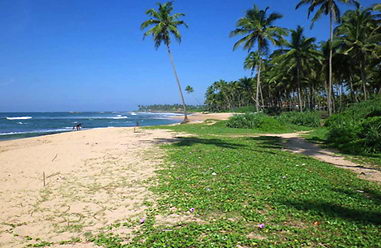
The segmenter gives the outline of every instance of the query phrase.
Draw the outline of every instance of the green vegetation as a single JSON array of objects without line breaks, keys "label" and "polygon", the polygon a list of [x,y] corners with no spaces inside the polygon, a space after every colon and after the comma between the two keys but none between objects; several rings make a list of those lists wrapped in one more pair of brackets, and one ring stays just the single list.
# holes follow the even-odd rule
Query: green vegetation
[{"label": "green vegetation", "polygon": [[265,114],[261,113],[247,113],[243,115],[236,115],[229,119],[229,120],[226,124],[227,127],[234,128],[245,128],[252,129],[256,128],[261,129],[279,129],[283,126],[282,125],[278,120]]},{"label": "green vegetation", "polygon": [[381,97],[379,97],[374,99],[356,104],[352,106],[345,111],[341,113],[334,115],[327,120],[326,125],[329,130],[327,138],[327,142],[343,151],[356,154],[366,152],[364,153],[375,152],[381,152]]},{"label": "green vegetation", "polygon": [[320,113],[318,112],[284,112],[279,115],[278,119],[282,122],[284,123],[288,123],[301,126],[312,127],[319,127],[321,122]]},{"label": "green vegetation", "polygon": [[236,115],[231,118],[227,121],[226,126],[232,128],[236,128],[259,129],[265,131],[283,131],[289,128],[295,128],[295,126],[306,127],[320,127],[320,114],[317,112],[283,112],[281,115],[273,117],[263,113],[247,113],[240,115]]},{"label": "green vegetation", "polygon": [[[302,0],[297,6],[308,5],[308,16],[316,10],[312,22],[313,23],[323,15],[329,15],[330,19],[331,34],[329,41],[318,41],[313,37],[304,36],[304,30],[299,26],[286,32],[274,23],[282,17],[277,13],[267,14],[268,8],[260,10],[255,6],[247,11],[244,17],[240,18],[237,23],[237,28],[231,33],[240,37],[233,48],[241,45],[250,52],[243,62],[243,67],[251,71],[251,78],[243,78],[228,82],[222,79],[211,84],[206,93],[205,103],[208,111],[230,111],[247,106],[255,106],[255,110],[262,110],[266,112],[276,112],[296,110],[303,111],[319,110],[328,111],[328,115],[342,111],[351,104],[369,99],[381,93],[381,74],[380,17],[378,8],[364,8],[351,4],[357,9],[345,11],[341,19],[338,2],[351,3],[356,2],[349,0]],[[270,42],[276,46],[273,52],[266,48]]]},{"label": "green vegetation", "polygon": [[[138,111],[145,112],[183,112],[183,106],[178,104],[155,104],[153,105],[138,105]],[[188,112],[202,112],[205,110],[204,106],[186,105],[187,111]]]},{"label": "green vegetation", "polygon": [[[256,137],[246,135],[254,132],[250,129],[238,129],[226,127],[226,122],[211,125],[203,124],[170,126],[166,129],[195,134],[191,137],[180,137],[178,142],[163,146],[169,156],[159,173],[159,183],[151,189],[159,195],[157,207],[148,209],[146,220],[132,238],[125,238],[112,233],[99,235],[90,240],[105,247],[286,247],[380,247],[381,241],[380,231],[381,221],[381,187],[374,183],[358,179],[355,174],[308,157],[283,151],[280,138],[269,136]],[[189,217],[173,224],[164,224],[157,220],[156,216],[160,215],[164,216],[172,213]]]}]

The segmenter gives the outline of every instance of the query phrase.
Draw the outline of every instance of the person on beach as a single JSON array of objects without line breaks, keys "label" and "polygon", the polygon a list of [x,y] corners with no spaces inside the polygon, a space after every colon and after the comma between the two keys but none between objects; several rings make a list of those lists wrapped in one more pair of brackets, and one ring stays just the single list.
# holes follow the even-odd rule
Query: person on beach
[{"label": "person on beach", "polygon": [[81,125],[83,124],[80,123],[74,126],[73,125],[73,130],[76,129],[74,130],[79,131],[80,130],[82,126]]}]

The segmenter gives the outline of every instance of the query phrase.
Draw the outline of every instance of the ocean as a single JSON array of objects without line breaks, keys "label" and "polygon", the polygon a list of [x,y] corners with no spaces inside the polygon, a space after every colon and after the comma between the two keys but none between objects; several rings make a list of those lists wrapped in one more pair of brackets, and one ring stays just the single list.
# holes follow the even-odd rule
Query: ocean
[{"label": "ocean", "polygon": [[149,126],[171,124],[180,122],[181,120],[172,119],[171,117],[182,114],[170,113],[131,112],[26,112],[8,113],[4,112],[0,114],[0,140],[5,140],[29,137],[65,132],[73,131],[73,126],[81,123],[83,129],[115,127],[132,127],[137,125],[142,126]]}]

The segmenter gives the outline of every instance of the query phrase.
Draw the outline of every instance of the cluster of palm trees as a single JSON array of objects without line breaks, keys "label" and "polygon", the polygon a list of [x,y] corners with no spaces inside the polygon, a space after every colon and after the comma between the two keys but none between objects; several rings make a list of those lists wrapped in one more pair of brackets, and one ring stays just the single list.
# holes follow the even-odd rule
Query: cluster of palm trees
[{"label": "cluster of palm trees", "polygon": [[[317,43],[315,38],[305,36],[303,28],[299,26],[294,30],[289,30],[275,25],[276,21],[283,17],[278,13],[268,13],[269,8],[262,10],[255,6],[247,11],[244,17],[239,19],[234,30],[229,35],[241,37],[235,44],[233,50],[241,46],[248,51],[248,55],[244,62],[244,68],[252,71],[251,78],[243,78],[233,82],[226,82],[221,80],[212,84],[207,90],[205,103],[210,110],[219,111],[228,110],[244,106],[255,105],[257,111],[267,108],[284,108],[297,109],[301,111],[308,109],[327,109],[330,114],[339,110],[348,103],[364,100],[375,94],[381,94],[381,13],[381,5],[377,4],[369,8],[362,8],[356,0],[302,0],[296,5],[296,9],[303,5],[309,5],[308,14],[315,13],[312,19],[312,25],[323,15],[329,16],[330,22],[330,40]],[[171,36],[181,42],[181,36],[177,27],[186,24],[178,18],[185,16],[181,13],[172,15],[173,6],[172,2],[158,4],[158,10],[150,9],[145,13],[151,17],[141,25],[141,29],[150,28],[144,35],[153,37],[157,49],[163,42],[166,46],[177,82],[184,109],[184,121],[187,120],[185,104],[179,78],[177,74],[170,48]],[[348,10],[341,18],[338,2],[354,5],[355,10]],[[277,48],[270,54],[270,44]],[[188,87],[187,92],[192,92]]]},{"label": "cluster of palm trees", "polygon": [[[256,105],[257,110],[272,107],[297,109],[301,111],[306,109],[327,108],[329,114],[340,109],[348,103],[364,100],[375,94],[381,94],[381,24],[378,4],[370,8],[361,8],[357,1],[341,0],[341,2],[355,5],[355,10],[348,10],[341,18],[337,2],[333,0],[301,0],[296,8],[304,4],[309,4],[308,15],[318,9],[312,20],[312,24],[324,14],[330,15],[330,40],[317,44],[315,38],[305,36],[303,28],[299,26],[294,30],[288,30],[274,25],[274,22],[283,17],[277,13],[268,14],[269,7],[262,11],[255,6],[247,11],[245,16],[238,20],[236,29],[231,32],[231,36],[242,36],[235,44],[233,50],[242,45],[249,53],[244,62],[244,68],[257,72],[251,83],[255,86],[244,88],[255,91],[255,100],[252,94],[242,93],[242,97],[249,95],[252,103]],[[242,101],[240,96],[234,96],[238,101],[234,103],[227,100],[226,95],[238,88],[247,79],[241,79],[236,82],[227,83],[231,88],[226,86],[221,87],[221,81],[217,82],[208,88],[206,95],[206,103],[213,109],[222,109],[227,110],[229,106],[239,107]],[[270,42],[278,48],[269,55],[269,46]],[[333,29],[334,22],[339,24]],[[218,99],[224,99],[225,105]],[[288,33],[290,38],[285,39]]]}]

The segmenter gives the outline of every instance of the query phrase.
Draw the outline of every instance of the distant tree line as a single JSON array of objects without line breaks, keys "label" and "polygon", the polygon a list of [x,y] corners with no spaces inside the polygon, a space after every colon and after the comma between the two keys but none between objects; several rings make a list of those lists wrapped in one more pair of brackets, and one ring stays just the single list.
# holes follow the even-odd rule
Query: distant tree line
[{"label": "distant tree line", "polygon": [[[156,104],[154,105],[138,105],[138,111],[143,112],[183,112],[183,105],[181,104]],[[186,105],[187,109],[187,111],[192,112],[201,112],[204,110],[204,106]]]}]

